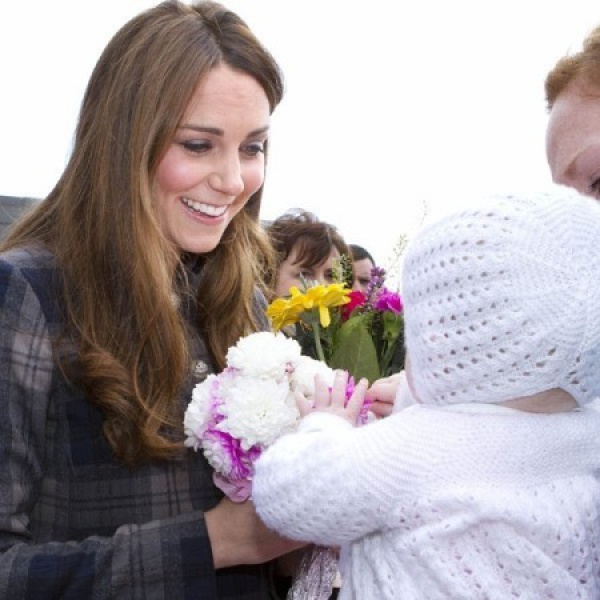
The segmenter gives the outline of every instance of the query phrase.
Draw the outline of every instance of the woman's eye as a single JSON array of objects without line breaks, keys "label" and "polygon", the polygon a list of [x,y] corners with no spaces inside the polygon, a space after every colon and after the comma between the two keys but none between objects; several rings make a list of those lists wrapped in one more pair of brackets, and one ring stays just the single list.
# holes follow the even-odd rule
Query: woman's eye
[{"label": "woman's eye", "polygon": [[247,156],[254,157],[260,154],[260,153],[264,153],[265,147],[265,142],[253,142],[246,145],[242,148],[243,151]]},{"label": "woman's eye", "polygon": [[186,150],[190,152],[199,154],[210,150],[212,146],[211,143],[205,140],[189,140],[180,143],[181,146]]}]

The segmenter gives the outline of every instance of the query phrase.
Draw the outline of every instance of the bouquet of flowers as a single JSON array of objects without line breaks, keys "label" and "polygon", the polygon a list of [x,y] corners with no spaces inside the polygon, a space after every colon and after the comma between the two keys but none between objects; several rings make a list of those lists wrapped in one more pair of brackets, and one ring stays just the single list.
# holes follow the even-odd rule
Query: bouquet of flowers
[{"label": "bouquet of flowers", "polygon": [[305,354],[315,357],[332,367],[347,370],[356,379],[366,377],[370,382],[403,369],[404,361],[402,300],[399,294],[385,287],[385,270],[376,266],[371,273],[371,279],[366,292],[351,291],[338,283],[325,285],[305,283],[303,291],[293,286],[288,298],[278,298],[269,305],[267,312],[276,331],[290,325],[296,325],[296,336]]},{"label": "bouquet of flowers", "polygon": [[[195,387],[184,417],[185,446],[201,451],[214,469],[213,481],[233,501],[242,502],[250,498],[254,464],[264,450],[283,434],[293,431],[300,419],[294,396],[297,390],[309,398],[315,394],[315,375],[319,374],[332,386],[334,377],[334,370],[321,361],[302,355],[299,343],[279,333],[258,332],[240,339],[227,353],[227,367],[220,374],[213,374]],[[305,559],[290,591],[289,598],[324,600],[330,595],[336,571],[336,558],[333,550],[315,547]],[[368,404],[364,405],[358,422],[364,424],[368,419]],[[354,382],[351,377],[345,394],[349,399],[354,389]]]},{"label": "bouquet of flowers", "polygon": [[[184,417],[185,445],[196,450],[201,449],[214,470],[214,483],[232,500],[242,502],[250,497],[254,463],[265,449],[283,434],[294,430],[300,417],[293,394],[298,390],[308,397],[314,395],[314,376],[320,374],[332,385],[335,371],[323,363],[301,354],[301,349],[298,343],[280,333],[258,332],[240,339],[237,344],[229,349],[226,359],[227,367],[220,374],[213,374],[195,387]],[[353,392],[349,385],[348,396]]]}]

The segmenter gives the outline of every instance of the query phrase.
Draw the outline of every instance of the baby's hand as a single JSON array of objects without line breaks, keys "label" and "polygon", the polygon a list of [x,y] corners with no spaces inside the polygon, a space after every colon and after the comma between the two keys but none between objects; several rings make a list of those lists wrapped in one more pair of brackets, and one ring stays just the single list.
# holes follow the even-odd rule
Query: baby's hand
[{"label": "baby's hand", "polygon": [[357,423],[365,398],[368,383],[366,379],[360,379],[349,399],[347,399],[346,392],[349,374],[345,371],[339,370],[335,374],[333,386],[330,391],[328,384],[320,375],[316,375],[315,384],[314,404],[301,393],[297,391],[296,396],[297,405],[301,416],[305,416],[309,413],[314,411],[330,413],[344,418],[354,425]]}]

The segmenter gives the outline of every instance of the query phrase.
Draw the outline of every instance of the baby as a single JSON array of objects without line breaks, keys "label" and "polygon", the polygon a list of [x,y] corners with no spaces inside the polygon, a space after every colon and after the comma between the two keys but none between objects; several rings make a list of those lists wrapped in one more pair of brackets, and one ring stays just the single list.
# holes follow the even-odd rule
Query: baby
[{"label": "baby", "polygon": [[600,414],[595,401],[600,394],[600,205],[564,187],[536,195],[498,197],[438,220],[418,233],[406,252],[402,282],[408,359],[392,416],[354,429],[365,391],[362,384],[346,406],[342,374],[331,391],[320,382],[315,407],[300,397],[302,420],[298,432],[282,437],[259,459],[253,484],[253,502],[266,525],[293,539],[341,547],[342,600],[400,599],[563,600],[600,598]]}]

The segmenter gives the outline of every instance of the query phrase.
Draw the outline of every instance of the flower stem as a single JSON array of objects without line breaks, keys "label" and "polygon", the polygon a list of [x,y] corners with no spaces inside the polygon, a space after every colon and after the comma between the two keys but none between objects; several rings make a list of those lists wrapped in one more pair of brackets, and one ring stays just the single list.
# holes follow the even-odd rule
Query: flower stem
[{"label": "flower stem", "polygon": [[321,342],[320,333],[320,328],[318,318],[312,317],[312,327],[313,335],[315,343],[315,348],[317,355],[318,359],[326,364],[326,360]]}]

